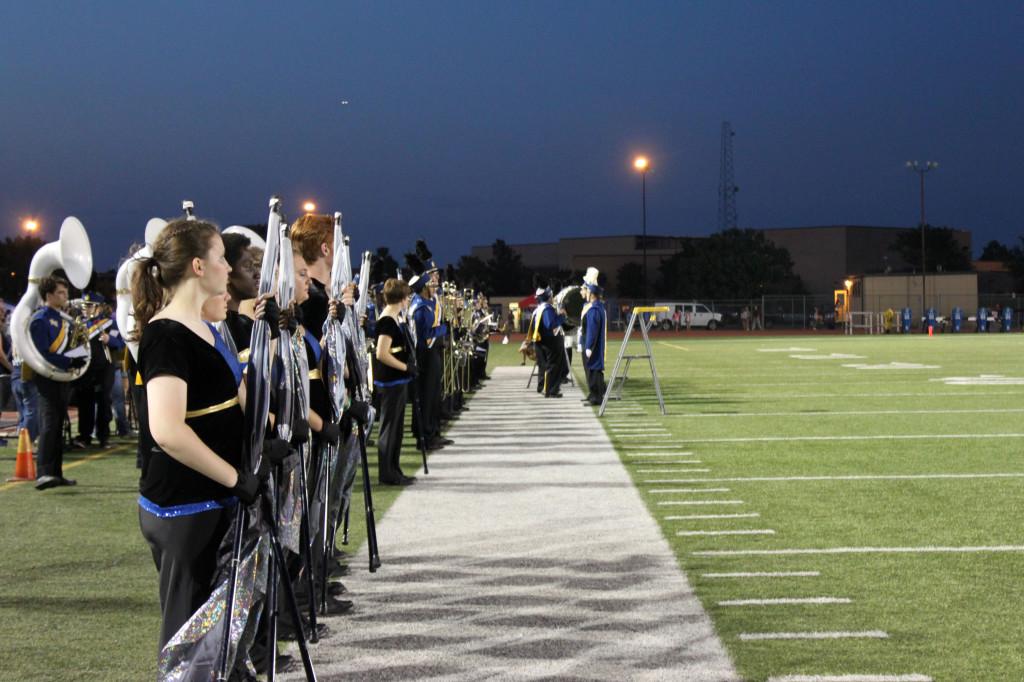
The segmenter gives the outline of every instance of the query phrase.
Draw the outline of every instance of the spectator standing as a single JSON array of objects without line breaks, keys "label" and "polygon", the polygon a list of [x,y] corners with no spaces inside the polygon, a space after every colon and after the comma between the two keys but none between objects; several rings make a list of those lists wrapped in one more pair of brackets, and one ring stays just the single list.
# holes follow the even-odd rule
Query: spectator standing
[{"label": "spectator standing", "polygon": [[743,331],[750,331],[750,310],[748,306],[744,306],[741,311],[740,316],[741,324]]}]

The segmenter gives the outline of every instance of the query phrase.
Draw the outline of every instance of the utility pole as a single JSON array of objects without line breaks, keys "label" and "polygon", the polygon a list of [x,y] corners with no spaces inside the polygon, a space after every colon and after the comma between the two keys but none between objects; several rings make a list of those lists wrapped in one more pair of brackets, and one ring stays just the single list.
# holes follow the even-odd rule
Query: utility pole
[{"label": "utility pole", "polygon": [[922,314],[926,315],[927,306],[926,299],[926,243],[925,239],[926,227],[925,200],[925,174],[939,166],[938,162],[930,161],[923,162],[915,161],[906,161],[906,167],[919,175],[920,183],[920,222],[921,244],[921,261],[922,301]]}]

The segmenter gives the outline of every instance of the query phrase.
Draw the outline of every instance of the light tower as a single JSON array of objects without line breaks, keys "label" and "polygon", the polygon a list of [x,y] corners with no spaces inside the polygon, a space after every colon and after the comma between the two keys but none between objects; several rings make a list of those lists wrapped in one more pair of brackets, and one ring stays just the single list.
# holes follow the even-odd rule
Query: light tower
[{"label": "light tower", "polygon": [[918,174],[920,179],[920,220],[921,242],[921,257],[922,301],[922,312],[926,314],[927,305],[926,300],[926,251],[925,236],[926,228],[925,205],[925,174],[930,171],[938,167],[938,162],[932,161],[921,162],[916,161],[907,161],[905,165],[910,170]]},{"label": "light tower", "polygon": [[732,139],[735,134],[729,121],[722,122],[721,137],[720,180],[719,186],[718,221],[720,230],[736,228],[738,224],[738,217],[735,196],[739,189],[735,184],[733,160],[733,143]]}]

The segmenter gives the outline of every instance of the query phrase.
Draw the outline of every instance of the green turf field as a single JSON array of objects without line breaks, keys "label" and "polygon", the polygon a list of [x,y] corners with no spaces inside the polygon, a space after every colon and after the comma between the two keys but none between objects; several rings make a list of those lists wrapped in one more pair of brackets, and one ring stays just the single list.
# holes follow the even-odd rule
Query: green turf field
[{"label": "green turf field", "polygon": [[[746,680],[788,675],[926,675],[938,680],[1024,680],[1023,627],[1019,612],[1024,596],[1024,543],[1019,514],[1024,493],[1024,368],[1021,335],[966,335],[934,337],[809,337],[712,339],[695,336],[656,340],[653,345],[669,416],[661,417],[647,367],[633,367],[622,398],[604,417],[606,428]],[[837,639],[746,639],[745,634],[871,632],[874,636]],[[843,553],[757,554],[747,550],[838,549]],[[751,604],[748,600],[826,598],[824,603]],[[814,573],[801,576],[720,576],[738,573]],[[795,477],[835,477],[822,480],[781,480]],[[749,534],[703,535],[722,531],[754,532]],[[608,373],[619,344],[611,344]],[[948,552],[912,550],[950,547]]]},{"label": "green turf field", "polygon": [[[604,421],[647,504],[663,530],[746,680],[797,674],[921,674],[948,681],[1024,679],[1023,626],[1018,611],[1024,596],[1024,540],[1017,517],[1024,486],[1024,368],[1019,352],[1023,336],[805,337],[717,338],[696,334],[655,340],[654,348],[670,415],[661,417],[647,370],[635,366],[621,402],[615,403]],[[0,680],[151,680],[155,670],[158,611],[156,573],[138,528],[134,445],[125,441],[116,450],[68,454],[65,467],[79,486],[39,493],[27,485],[0,485],[0,644]],[[798,549],[959,547],[957,552],[714,555],[699,552]],[[873,632],[876,638],[746,641],[740,634]],[[842,599],[824,604],[721,605],[737,599]],[[518,364],[517,343],[492,348],[492,364]],[[709,577],[705,574],[771,572],[816,573],[798,577]],[[397,495],[396,488],[374,488],[379,519]],[[728,531],[775,531],[759,535],[677,536],[678,532]],[[352,549],[361,545],[365,533],[361,514],[352,513]],[[0,472],[13,471],[14,447],[0,450]],[[842,476],[839,480],[709,480]],[[414,471],[419,457],[407,444],[402,465]],[[353,570],[365,570],[363,555],[353,558]],[[996,546],[1012,551],[963,551]],[[668,519],[738,514],[742,517]],[[381,553],[387,561],[387,538],[381,538]],[[618,345],[611,344],[608,374]],[[717,489],[721,492],[655,492]],[[1009,379],[977,379],[995,373]]]}]

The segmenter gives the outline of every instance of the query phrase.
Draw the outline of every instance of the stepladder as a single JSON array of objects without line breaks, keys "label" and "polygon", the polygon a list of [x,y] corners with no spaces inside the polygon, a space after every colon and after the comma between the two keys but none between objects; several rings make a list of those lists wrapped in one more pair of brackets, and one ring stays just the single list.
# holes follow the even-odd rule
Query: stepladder
[{"label": "stepladder", "polygon": [[[597,416],[604,416],[609,400],[621,400],[633,360],[646,360],[649,365],[654,386],[662,416],[667,413],[650,341],[649,332],[656,321],[656,314],[668,312],[668,306],[642,306],[633,308],[611,375],[608,379],[605,392]],[[639,328],[645,352],[638,354],[629,352],[629,344],[634,328]]]}]

